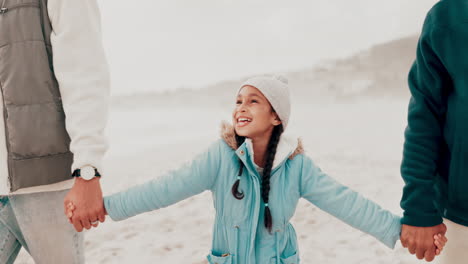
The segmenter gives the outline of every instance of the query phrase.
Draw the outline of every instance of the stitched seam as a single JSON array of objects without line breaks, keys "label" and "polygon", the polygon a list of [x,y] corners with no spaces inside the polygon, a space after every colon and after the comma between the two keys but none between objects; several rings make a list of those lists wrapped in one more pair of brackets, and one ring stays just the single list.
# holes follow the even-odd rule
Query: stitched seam
[{"label": "stitched seam", "polygon": [[2,251],[2,253],[5,248],[5,244],[6,245],[10,238],[10,232],[8,232],[5,239],[3,239],[3,243],[1,244],[0,251]]},{"label": "stitched seam", "polygon": [[17,107],[34,106],[39,105],[56,104],[56,101],[48,101],[44,102],[33,103],[21,104],[13,104],[15,103],[6,104],[7,106],[16,107]]},{"label": "stitched seam", "polygon": [[16,258],[18,254],[17,252],[15,255],[15,250],[16,252],[17,248],[20,248],[21,250],[22,245],[19,243],[17,243],[17,244],[13,250],[12,249],[12,253],[7,260],[7,263],[14,263],[14,261]]},{"label": "stitched seam", "polygon": [[4,44],[0,46],[0,49],[10,45],[22,43],[29,42],[41,42],[45,43],[45,41],[41,39],[31,39],[29,40],[24,40],[11,42]]},{"label": "stitched seam", "polygon": [[75,251],[74,258],[74,263],[79,263],[78,256],[79,252],[78,237],[76,231],[73,236],[73,240],[74,244],[73,246],[75,250],[73,251]]},{"label": "stitched seam", "polygon": [[63,155],[64,156],[72,153],[69,151],[65,152],[51,154],[39,156],[24,156],[24,155],[19,158],[13,158],[13,160],[18,161],[30,160],[35,159],[51,158],[57,156]]}]

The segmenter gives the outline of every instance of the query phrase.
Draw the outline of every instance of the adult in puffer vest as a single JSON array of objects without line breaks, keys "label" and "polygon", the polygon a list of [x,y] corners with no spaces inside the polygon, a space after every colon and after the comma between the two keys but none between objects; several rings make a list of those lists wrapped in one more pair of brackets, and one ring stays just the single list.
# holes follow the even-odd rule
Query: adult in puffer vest
[{"label": "adult in puffer vest", "polygon": [[[192,163],[149,182],[104,198],[104,205],[107,212],[113,220],[122,220],[138,214],[168,206],[189,197],[207,190],[212,192],[216,214],[213,232],[212,248],[207,257],[209,264],[263,264],[267,263],[284,264],[300,264],[300,257],[296,232],[290,222],[295,212],[299,199],[303,198],[348,224],[375,237],[388,247],[393,248],[399,237],[401,227],[400,218],[350,189],[337,182],[319,169],[309,157],[305,154],[300,140],[283,135],[283,130],[287,128],[290,114],[289,89],[285,78],[274,76],[259,76],[248,79],[241,87],[235,100],[236,104],[232,115],[233,125],[223,125],[221,140],[217,141],[206,151],[194,159]],[[78,206],[70,205],[69,214],[73,215],[73,208],[78,209]],[[439,245],[443,246],[444,242],[441,236]]]},{"label": "adult in puffer vest", "polygon": [[[83,238],[79,231],[92,225],[97,220],[104,220],[104,211],[100,209],[102,198],[99,177],[92,177],[102,172],[101,160],[107,148],[104,130],[108,113],[109,87],[109,74],[101,39],[99,10],[95,0],[0,0],[0,200],[0,263],[13,263],[22,246],[28,251],[36,263],[84,263]],[[75,227],[69,225],[63,214],[64,200],[80,204],[80,209],[72,219]],[[83,177],[72,178],[73,173]]]}]

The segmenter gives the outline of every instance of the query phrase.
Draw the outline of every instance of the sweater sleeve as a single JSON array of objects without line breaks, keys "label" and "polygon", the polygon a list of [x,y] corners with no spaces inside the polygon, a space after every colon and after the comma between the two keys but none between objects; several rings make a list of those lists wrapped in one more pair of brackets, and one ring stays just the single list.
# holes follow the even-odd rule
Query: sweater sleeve
[{"label": "sweater sleeve", "polygon": [[74,156],[72,170],[88,165],[95,166],[102,174],[102,159],[109,146],[104,132],[108,117],[110,90],[110,80],[108,68],[101,37],[100,15],[97,0],[48,0],[48,11],[53,30],[51,36],[54,71],[58,81],[64,110],[66,118],[66,128],[71,140],[70,149]]},{"label": "sweater sleeve", "polygon": [[192,162],[188,163],[176,170],[167,173],[150,181],[137,186],[132,187],[124,191],[108,196],[104,197],[104,204],[107,212],[113,221],[119,221],[146,212],[166,207],[207,190],[211,190],[214,188],[221,164],[221,145],[219,142],[214,144],[205,152],[197,156]]},{"label": "sweater sleeve", "polygon": [[401,174],[405,183],[401,204],[404,214],[402,223],[414,226],[433,226],[442,223],[441,216],[434,204],[435,196],[434,183],[436,175],[436,170],[441,150],[443,125],[447,108],[447,94],[451,83],[449,75],[440,59],[438,50],[442,47],[436,44],[436,40],[441,37],[438,30],[428,21],[425,25],[417,47],[417,57],[410,71],[408,81],[411,94],[408,111],[408,122],[405,132],[405,139],[401,169]]},{"label": "sweater sleeve", "polygon": [[401,230],[400,218],[388,211],[383,209],[375,203],[365,198],[358,193],[339,183],[316,167],[309,158],[304,157],[301,179],[301,196],[321,209],[353,227],[358,229],[375,237],[388,247],[393,248],[399,238]]}]

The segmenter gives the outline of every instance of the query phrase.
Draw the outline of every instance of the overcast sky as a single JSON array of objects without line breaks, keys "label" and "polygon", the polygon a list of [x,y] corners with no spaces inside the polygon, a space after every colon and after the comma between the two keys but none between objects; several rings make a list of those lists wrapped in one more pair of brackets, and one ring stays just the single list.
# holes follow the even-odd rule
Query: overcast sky
[{"label": "overcast sky", "polygon": [[184,87],[198,87],[222,80],[237,78],[248,75],[274,71],[284,72],[309,67],[325,59],[347,56],[376,44],[420,32],[424,17],[436,0],[296,0],[168,0],[164,1],[152,0],[125,1],[121,0],[100,0],[103,25],[104,43],[111,68],[114,94],[131,93],[150,90],[161,91]]}]

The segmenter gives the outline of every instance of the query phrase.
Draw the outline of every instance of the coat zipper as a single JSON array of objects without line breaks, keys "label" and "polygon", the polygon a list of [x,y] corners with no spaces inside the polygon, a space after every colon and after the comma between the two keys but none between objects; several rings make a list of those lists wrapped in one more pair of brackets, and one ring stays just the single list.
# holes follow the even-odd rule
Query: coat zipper
[{"label": "coat zipper", "polygon": [[251,231],[251,236],[254,236],[250,238],[247,244],[247,248],[246,252],[249,253],[250,253],[250,249],[252,246],[252,242],[255,243],[255,236],[258,224],[259,212],[259,202],[257,202],[259,196],[257,191],[257,187],[259,186],[258,178],[257,180],[255,176],[250,178],[254,178],[253,179],[254,190],[256,198],[255,199],[255,204],[253,208],[253,213],[252,215],[254,216],[252,220]]},{"label": "coat zipper", "polygon": [[0,15],[4,14],[11,10],[18,9],[16,8],[29,7],[35,7],[39,8],[39,4],[37,3],[25,3],[14,5],[10,7],[5,7],[5,4],[6,0],[4,0],[0,9]]},{"label": "coat zipper", "polygon": [[275,233],[275,244],[276,252],[277,262],[275,263],[280,264],[281,262],[279,261],[281,261],[280,257],[279,248],[279,241],[278,234],[279,230],[276,230]]},{"label": "coat zipper", "polygon": [[239,251],[238,247],[239,241],[239,227],[237,224],[235,227],[234,225],[236,236],[236,240],[234,254],[233,259],[234,257],[233,262],[235,259],[235,264],[239,264],[239,258],[240,258],[239,254],[238,250]]}]

